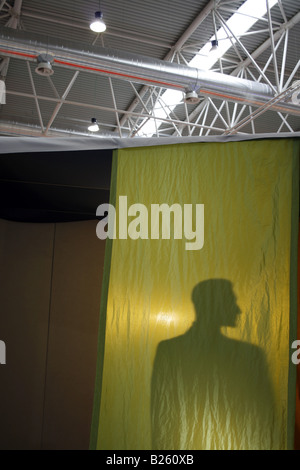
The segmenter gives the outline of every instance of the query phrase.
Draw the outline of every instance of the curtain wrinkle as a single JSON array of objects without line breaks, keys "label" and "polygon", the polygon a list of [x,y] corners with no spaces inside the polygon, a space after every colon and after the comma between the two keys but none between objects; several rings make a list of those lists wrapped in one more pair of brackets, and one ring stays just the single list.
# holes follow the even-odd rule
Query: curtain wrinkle
[{"label": "curtain wrinkle", "polygon": [[189,251],[185,249],[185,239],[113,240],[106,314],[105,348],[101,399],[95,448],[107,450],[280,449],[288,449],[288,417],[291,412],[288,392],[293,383],[289,375],[290,361],[290,314],[295,317],[296,311],[290,311],[290,268],[291,254],[296,247],[291,246],[294,142],[291,138],[263,141],[216,143],[195,143],[119,150],[116,180],[116,209],[118,214],[118,195],[127,196],[128,207],[136,203],[144,204],[150,212],[150,204],[204,204],[204,247],[199,250]]}]

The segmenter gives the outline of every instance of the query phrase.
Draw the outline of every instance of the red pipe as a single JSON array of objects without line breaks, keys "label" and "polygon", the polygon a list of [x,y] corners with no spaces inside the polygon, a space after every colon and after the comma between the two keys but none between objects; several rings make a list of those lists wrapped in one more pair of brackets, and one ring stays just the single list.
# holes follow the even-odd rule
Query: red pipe
[{"label": "red pipe", "polygon": [[5,53],[7,53],[20,56],[25,57],[36,59],[37,57],[37,55],[33,55],[19,52],[13,51],[9,51],[1,49],[0,48],[0,52]]},{"label": "red pipe", "polygon": [[[76,64],[56,59],[54,59],[54,62],[62,65],[66,65],[72,67],[81,68],[79,69],[94,71],[111,75],[114,75],[127,78],[134,80],[149,82],[167,87],[168,88],[173,88],[175,87],[180,89],[184,89],[184,87],[180,85],[169,84],[169,83],[157,80],[149,79],[144,78],[118,72],[111,71],[105,70],[99,68],[86,66],[84,65]],[[0,49],[0,53],[12,54],[18,56],[36,59],[37,55],[28,54],[15,51],[6,50]]]}]

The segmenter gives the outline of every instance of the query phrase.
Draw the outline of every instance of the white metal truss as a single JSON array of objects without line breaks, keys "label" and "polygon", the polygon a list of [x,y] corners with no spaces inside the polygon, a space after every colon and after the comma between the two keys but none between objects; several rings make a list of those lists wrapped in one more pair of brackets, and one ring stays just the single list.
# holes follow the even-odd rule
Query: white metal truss
[{"label": "white metal truss", "polygon": [[[273,20],[269,0],[265,0],[267,12],[265,18],[257,18],[257,24],[239,36],[232,30],[226,18],[237,11],[234,2],[211,0],[195,19],[173,46],[165,45],[169,50],[164,60],[189,66],[191,54],[196,56],[205,44],[190,41],[191,37],[208,17],[212,18],[213,30],[211,36],[222,28],[226,34],[225,39],[231,41],[230,53],[220,56],[212,69],[220,73],[268,84],[274,92],[274,98],[262,106],[255,108],[244,103],[230,103],[217,97],[202,95],[197,105],[187,103],[183,92],[180,100],[171,104],[166,101],[164,88],[147,85],[138,88],[135,82],[129,82],[128,91],[134,98],[131,104],[125,109],[119,105],[115,90],[115,78],[106,77],[111,95],[112,107],[86,103],[83,96],[82,101],[69,100],[68,95],[81,71],[76,71],[70,80],[66,80],[65,92],[61,96],[56,89],[50,76],[46,79],[54,97],[38,94],[30,65],[27,62],[28,79],[32,88],[32,93],[7,89],[7,95],[25,97],[34,100],[39,126],[26,125],[26,123],[5,121],[5,112],[1,114],[0,133],[18,135],[37,135],[46,136],[67,134],[72,135],[89,135],[86,130],[79,131],[55,126],[55,121],[66,105],[89,109],[92,117],[97,111],[104,111],[115,117],[113,122],[101,122],[102,134],[108,135],[105,129],[110,129],[110,134],[122,137],[132,137],[141,136],[148,123],[153,121],[153,135],[158,137],[171,136],[206,136],[211,134],[224,135],[233,133],[254,134],[259,133],[257,125],[259,117],[266,112],[272,112],[276,117],[277,128],[271,132],[294,132],[300,130],[300,119],[279,111],[270,110],[271,106],[279,100],[290,98],[292,93],[297,104],[298,81],[300,70],[300,59],[297,58],[291,71],[287,67],[290,42],[290,32],[300,21],[300,11],[288,21],[285,10],[285,1],[278,0],[277,4],[281,13],[281,20]],[[14,0],[13,4],[8,1],[0,0],[0,18],[5,18],[7,27],[23,29],[22,16],[39,19],[41,13],[22,8],[22,0]],[[153,38],[136,36],[124,31],[112,30],[109,34],[118,35],[149,44],[157,45],[158,41]],[[47,21],[85,29],[89,26],[70,20],[58,16],[42,17]],[[268,34],[268,38],[263,40],[254,51],[246,49],[247,38],[262,37],[262,34]],[[46,122],[40,104],[44,102],[52,102],[55,106],[50,118]],[[9,65],[9,58],[5,57],[0,63],[0,76],[5,80]],[[97,35],[92,43],[101,42],[102,47],[106,45],[105,35]],[[161,111],[157,117],[157,109]]]}]

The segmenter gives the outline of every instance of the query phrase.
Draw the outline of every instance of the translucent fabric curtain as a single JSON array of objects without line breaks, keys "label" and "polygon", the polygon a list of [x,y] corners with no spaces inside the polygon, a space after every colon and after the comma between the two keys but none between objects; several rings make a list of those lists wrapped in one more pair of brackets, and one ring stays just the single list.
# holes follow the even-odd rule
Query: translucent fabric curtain
[{"label": "translucent fabric curtain", "polygon": [[[97,376],[90,448],[112,450],[284,449],[293,448],[295,409],[296,367],[291,361],[291,343],[296,337],[297,305],[297,252],[299,165],[299,142],[293,138],[221,143],[193,143],[117,150],[114,155],[110,204],[116,208],[115,226],[107,242],[100,320]],[[151,230],[152,204],[178,205],[182,210],[182,230],[175,229],[175,214],[170,210],[170,233],[163,233],[161,216],[159,232]],[[199,231],[198,245],[189,250],[187,243],[196,242],[197,222]],[[188,216],[194,220],[189,232],[184,224]],[[148,215],[141,214],[141,207],[133,204],[139,204],[148,209]],[[130,231],[124,232],[124,219]]]}]

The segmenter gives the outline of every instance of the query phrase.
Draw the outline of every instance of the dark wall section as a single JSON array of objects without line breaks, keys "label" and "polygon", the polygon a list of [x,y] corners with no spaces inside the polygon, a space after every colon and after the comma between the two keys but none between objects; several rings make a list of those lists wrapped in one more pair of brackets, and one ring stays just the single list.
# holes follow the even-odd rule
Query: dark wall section
[{"label": "dark wall section", "polygon": [[50,224],[27,224],[0,220],[0,339],[6,343],[7,363],[0,366],[0,449],[88,449],[95,377],[98,325],[105,243],[95,236],[96,221]]},{"label": "dark wall section", "polygon": [[41,445],[41,432],[43,416],[44,388],[46,369],[47,343],[53,239],[53,225],[36,225],[18,224],[0,221],[0,339],[6,343],[6,365],[0,365],[0,449],[39,449]]},{"label": "dark wall section", "polygon": [[56,224],[50,319],[47,372],[45,395],[44,422],[42,445],[43,449],[88,449],[89,444],[96,366],[98,324],[99,320],[102,274],[104,259],[104,242],[97,239],[95,231],[96,223],[92,222]]}]

